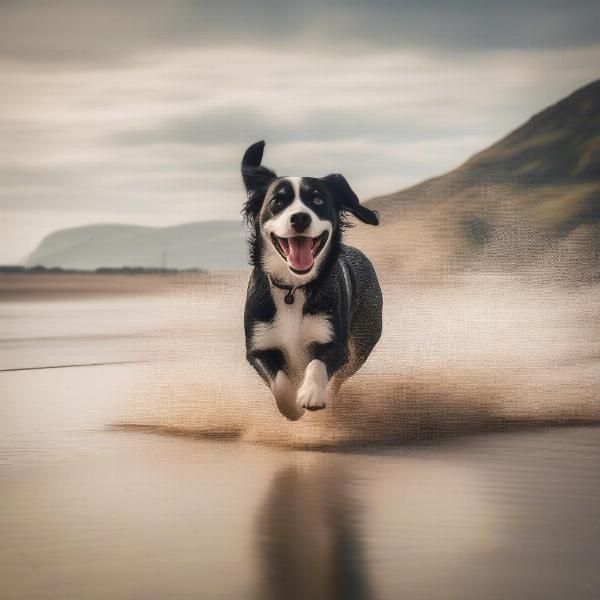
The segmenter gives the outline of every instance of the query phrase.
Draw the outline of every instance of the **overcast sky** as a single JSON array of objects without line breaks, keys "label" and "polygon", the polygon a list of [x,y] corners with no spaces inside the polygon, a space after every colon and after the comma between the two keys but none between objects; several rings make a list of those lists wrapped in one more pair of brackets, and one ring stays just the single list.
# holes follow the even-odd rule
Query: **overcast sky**
[{"label": "overcast sky", "polygon": [[319,176],[335,171],[344,173],[362,199],[397,190],[450,169],[517,126],[534,113],[600,76],[600,4],[596,1],[436,1],[348,0],[340,1],[222,0],[210,2],[147,0],[1,0],[0,31],[0,263],[20,261],[50,230],[90,223],[113,222],[160,226],[195,220],[238,218],[243,196],[238,164],[245,147],[259,139],[267,140],[265,162],[280,173]]}]

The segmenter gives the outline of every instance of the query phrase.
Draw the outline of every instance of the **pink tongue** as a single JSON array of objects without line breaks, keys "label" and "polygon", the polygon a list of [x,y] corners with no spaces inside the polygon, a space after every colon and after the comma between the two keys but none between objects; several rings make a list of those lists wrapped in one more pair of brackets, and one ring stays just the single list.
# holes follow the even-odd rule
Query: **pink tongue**
[{"label": "pink tongue", "polygon": [[309,269],[313,263],[313,257],[311,252],[312,238],[304,236],[289,237],[288,239],[289,248],[288,261],[292,268],[301,271]]}]

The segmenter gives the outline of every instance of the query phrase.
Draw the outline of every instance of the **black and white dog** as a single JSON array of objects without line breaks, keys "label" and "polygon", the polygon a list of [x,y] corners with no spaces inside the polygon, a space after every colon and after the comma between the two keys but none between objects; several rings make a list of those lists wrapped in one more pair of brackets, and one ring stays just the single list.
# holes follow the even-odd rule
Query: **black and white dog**
[{"label": "black and white dog", "polygon": [[341,383],[361,367],[380,338],[382,323],[382,295],[376,274],[370,261],[358,250],[342,243],[342,235],[349,212],[370,226],[379,224],[378,214],[359,204],[358,198],[342,175],[334,174],[321,178],[299,177],[279,177],[271,170],[261,165],[265,143],[261,141],[250,146],[244,154],[241,170],[247,193],[243,214],[251,229],[250,253],[253,270],[249,283],[244,317],[247,359],[269,386],[281,413],[291,420],[297,420],[305,411],[325,408],[329,396],[336,393]]}]

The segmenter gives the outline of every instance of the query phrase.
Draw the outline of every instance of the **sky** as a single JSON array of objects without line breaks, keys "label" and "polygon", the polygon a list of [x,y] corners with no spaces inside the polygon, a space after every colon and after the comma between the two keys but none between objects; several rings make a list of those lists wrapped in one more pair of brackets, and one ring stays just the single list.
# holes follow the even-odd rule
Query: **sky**
[{"label": "sky", "polygon": [[528,119],[534,113],[600,76],[600,2],[586,0],[486,1],[298,0],[223,0],[208,2],[188,0],[0,0],[0,263],[19,263],[47,234],[57,229],[93,223],[129,223],[158,226],[214,219],[238,219],[244,195],[238,166],[245,147],[262,138],[267,142],[264,162],[281,174],[320,176],[341,171],[362,199],[395,191],[454,168]]}]

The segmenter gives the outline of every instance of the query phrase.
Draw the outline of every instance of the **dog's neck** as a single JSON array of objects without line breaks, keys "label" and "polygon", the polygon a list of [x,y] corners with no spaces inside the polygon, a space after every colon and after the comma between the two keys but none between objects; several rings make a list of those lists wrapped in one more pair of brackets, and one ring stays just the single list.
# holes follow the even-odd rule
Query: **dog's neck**
[{"label": "dog's neck", "polygon": [[285,295],[284,300],[286,304],[294,304],[294,295],[296,290],[302,288],[306,287],[310,282],[300,285],[295,286],[281,282],[274,278],[268,275],[269,280],[272,286],[276,287],[275,288],[287,290],[287,294]]}]

